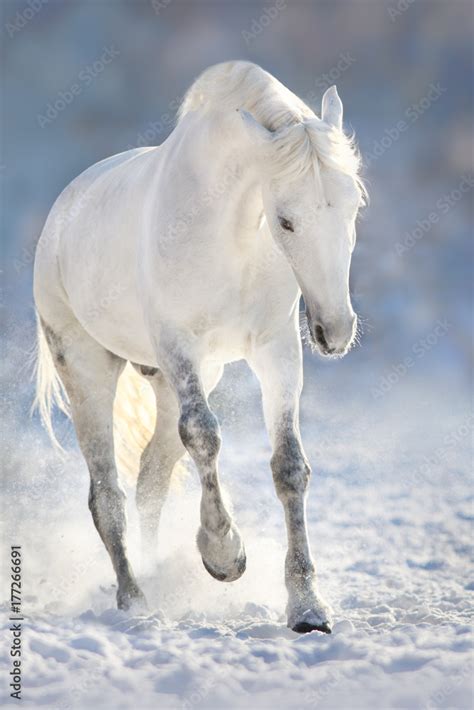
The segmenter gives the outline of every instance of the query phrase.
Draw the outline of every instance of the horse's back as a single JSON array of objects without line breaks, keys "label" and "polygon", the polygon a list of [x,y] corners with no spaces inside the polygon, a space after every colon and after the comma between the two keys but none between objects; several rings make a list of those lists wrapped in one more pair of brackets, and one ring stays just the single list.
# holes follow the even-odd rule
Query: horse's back
[{"label": "horse's back", "polygon": [[137,258],[137,235],[142,217],[144,191],[147,183],[147,174],[152,174],[157,148],[137,148],[107,158],[89,167],[72,181],[58,197],[49,214],[38,244],[35,260],[35,301],[41,316],[48,321],[60,319],[64,311],[73,313],[75,318],[96,338],[103,330],[103,321],[114,322],[114,311],[123,329],[123,319],[130,319],[133,324],[141,319],[133,294],[136,287],[135,266]]},{"label": "horse's back", "polygon": [[122,177],[123,169],[139,156],[154,149],[151,148],[137,148],[108,157],[90,166],[72,180],[64,189],[56,199],[49,213],[39,241],[35,260],[37,272],[41,263],[58,258],[58,251],[62,245],[65,236],[74,233],[74,229],[82,220],[89,219],[92,211],[98,206],[97,202],[101,192],[98,188],[102,181],[102,188],[107,190],[107,185],[111,186]]}]

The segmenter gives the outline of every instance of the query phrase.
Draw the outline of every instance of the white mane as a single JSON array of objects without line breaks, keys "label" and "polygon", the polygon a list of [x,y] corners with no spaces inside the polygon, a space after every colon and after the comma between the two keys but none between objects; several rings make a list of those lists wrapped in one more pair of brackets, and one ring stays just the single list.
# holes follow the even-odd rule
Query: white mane
[{"label": "white mane", "polygon": [[180,119],[190,111],[236,110],[242,108],[252,114],[256,120],[272,132],[287,126],[298,126],[297,130],[284,132],[275,140],[277,169],[280,175],[290,179],[306,172],[313,166],[319,175],[319,163],[354,177],[363,195],[365,191],[359,174],[360,158],[352,137],[318,119],[313,111],[303,101],[269,73],[253,63],[242,61],[232,61],[215,65],[207,69],[198,77],[185,94],[179,113]]}]

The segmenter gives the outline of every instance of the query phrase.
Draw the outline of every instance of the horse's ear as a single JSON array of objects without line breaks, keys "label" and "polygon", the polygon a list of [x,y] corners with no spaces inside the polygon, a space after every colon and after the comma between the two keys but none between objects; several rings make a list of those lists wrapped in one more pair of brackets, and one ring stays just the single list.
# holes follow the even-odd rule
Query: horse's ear
[{"label": "horse's ear", "polygon": [[334,85],[327,89],[322,98],[322,108],[321,117],[326,123],[339,129],[342,129],[343,113],[343,104],[338,94],[336,86]]},{"label": "horse's ear", "polygon": [[272,140],[273,133],[266,128],[255,119],[252,114],[243,109],[237,109],[238,112],[250,137],[255,141],[267,143]]}]

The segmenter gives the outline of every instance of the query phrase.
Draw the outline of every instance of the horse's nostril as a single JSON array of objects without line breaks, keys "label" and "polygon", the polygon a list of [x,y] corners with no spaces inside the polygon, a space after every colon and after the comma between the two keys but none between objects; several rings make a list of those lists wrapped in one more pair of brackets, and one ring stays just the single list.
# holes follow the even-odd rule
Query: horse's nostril
[{"label": "horse's nostril", "polygon": [[316,325],[314,329],[314,338],[318,343],[326,355],[330,355],[336,352],[337,348],[333,346],[330,346],[326,338],[324,328],[320,325]]},{"label": "horse's nostril", "polygon": [[329,350],[329,347],[325,336],[324,331],[321,325],[316,325],[315,330],[315,338],[321,346],[327,350]]}]

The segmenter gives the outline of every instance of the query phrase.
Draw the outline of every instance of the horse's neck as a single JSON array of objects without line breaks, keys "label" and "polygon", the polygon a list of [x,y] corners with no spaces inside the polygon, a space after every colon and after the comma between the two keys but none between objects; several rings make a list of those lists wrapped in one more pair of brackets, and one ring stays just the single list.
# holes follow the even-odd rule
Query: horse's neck
[{"label": "horse's neck", "polygon": [[266,269],[265,279],[267,283],[273,282],[274,287],[296,292],[298,287],[289,263],[275,245],[264,216],[258,157],[238,113],[229,111],[202,115],[197,112],[185,116],[178,125],[175,138],[179,153],[180,170],[186,175],[194,176],[190,189],[199,190],[193,203],[197,210],[197,222],[205,223],[205,233],[211,241],[209,248],[214,250],[216,243],[225,255],[233,255],[233,268],[246,268],[250,262],[255,265],[254,273]]},{"label": "horse's neck", "polygon": [[251,248],[264,217],[262,193],[259,177],[254,168],[247,160],[243,159],[237,163],[236,173],[238,178],[229,187],[227,216],[234,228],[229,235],[230,238],[238,239],[242,248],[247,245]]},{"label": "horse's neck", "polygon": [[210,196],[211,210],[214,206],[221,224],[226,225],[222,232],[222,239],[232,239],[237,237],[250,245],[250,240],[255,236],[263,216],[263,206],[258,165],[255,156],[255,151],[249,140],[241,119],[237,112],[224,112],[207,115],[202,120],[203,125],[198,128],[198,145],[194,146],[197,161],[205,165],[208,172],[206,179]]}]

